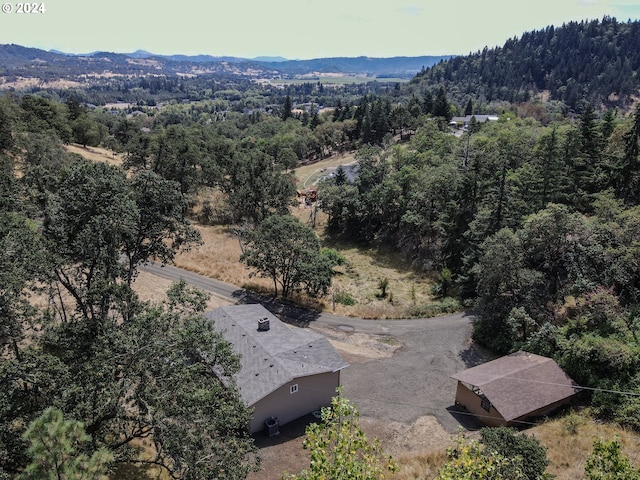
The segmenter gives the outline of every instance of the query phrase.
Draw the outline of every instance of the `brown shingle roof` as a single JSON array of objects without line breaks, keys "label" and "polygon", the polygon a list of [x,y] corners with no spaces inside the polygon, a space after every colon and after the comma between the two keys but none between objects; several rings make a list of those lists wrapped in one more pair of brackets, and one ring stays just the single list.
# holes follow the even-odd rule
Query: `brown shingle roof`
[{"label": "brown shingle roof", "polygon": [[544,407],[568,398],[577,392],[577,385],[552,359],[522,351],[514,353],[452,375],[451,378],[471,385],[480,389],[505,420],[509,421],[517,419]]}]

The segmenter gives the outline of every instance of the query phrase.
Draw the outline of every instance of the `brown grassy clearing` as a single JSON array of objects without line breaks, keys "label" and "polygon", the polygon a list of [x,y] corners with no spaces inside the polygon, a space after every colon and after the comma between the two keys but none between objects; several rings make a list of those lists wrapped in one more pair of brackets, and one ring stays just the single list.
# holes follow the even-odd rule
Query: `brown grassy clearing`
[{"label": "brown grassy clearing", "polygon": [[341,165],[347,165],[355,162],[355,154],[352,152],[335,155],[327,159],[302,165],[295,169],[294,172],[298,188],[307,188],[316,182],[321,176],[325,174],[324,170],[332,170]]},{"label": "brown grassy clearing", "polygon": [[[399,318],[408,316],[408,309],[414,305],[432,302],[430,293],[431,281],[427,276],[415,272],[399,252],[370,248],[364,249],[359,246],[324,241],[325,245],[338,250],[347,260],[347,265],[335,268],[338,272],[334,279],[331,293],[323,298],[315,300],[297,296],[294,300],[311,307],[334,312],[341,315],[368,318]],[[180,254],[176,258],[176,265],[181,268],[269,295],[273,293],[273,282],[269,279],[259,277],[238,260],[241,254],[240,245],[231,228],[224,226],[206,226],[196,225],[203,238],[203,245]],[[331,299],[335,293],[347,293],[353,297],[357,304],[350,306],[335,303],[335,308]],[[386,298],[381,298],[379,284],[384,277],[388,280],[387,294]],[[309,209],[293,209],[292,213],[305,221],[309,214]],[[319,232],[323,231],[322,217],[319,213]]]},{"label": "brown grassy clearing", "polygon": [[98,147],[84,147],[78,144],[63,145],[67,151],[71,153],[77,154],[89,160],[106,163],[113,165],[121,166],[123,161],[123,156],[110,150]]},{"label": "brown grassy clearing", "polygon": [[[336,249],[346,258],[347,265],[336,267],[337,274],[332,281],[332,292],[322,300],[327,309],[341,315],[365,318],[403,318],[409,316],[409,309],[416,305],[429,304],[434,300],[430,292],[433,281],[427,274],[416,271],[402,253],[392,248],[370,247],[347,242],[333,240],[325,234],[327,215],[318,211],[316,217],[316,231],[324,246]],[[351,306],[336,303],[335,311],[331,295],[345,293],[351,295],[357,303]],[[306,224],[312,212],[308,207],[291,208],[291,213]],[[386,278],[388,282],[385,299],[381,297],[380,281]]]},{"label": "brown grassy clearing", "polygon": [[13,81],[7,81],[6,77],[0,77],[0,90],[10,89],[21,90],[37,87],[44,89],[60,89],[81,88],[87,86],[83,83],[75,81],[62,79],[47,81],[37,77],[19,77]]}]

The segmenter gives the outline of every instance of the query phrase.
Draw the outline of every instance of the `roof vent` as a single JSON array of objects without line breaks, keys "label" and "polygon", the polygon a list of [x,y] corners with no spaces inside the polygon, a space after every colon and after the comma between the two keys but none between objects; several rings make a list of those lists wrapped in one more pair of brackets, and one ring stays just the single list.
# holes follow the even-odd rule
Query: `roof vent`
[{"label": "roof vent", "polygon": [[265,317],[258,320],[258,331],[267,331],[270,329],[269,318]]}]

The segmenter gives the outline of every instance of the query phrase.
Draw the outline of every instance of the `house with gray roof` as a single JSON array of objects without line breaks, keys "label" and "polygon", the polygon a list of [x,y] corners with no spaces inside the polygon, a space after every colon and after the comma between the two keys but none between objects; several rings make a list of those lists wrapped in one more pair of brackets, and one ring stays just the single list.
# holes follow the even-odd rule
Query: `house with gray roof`
[{"label": "house with gray roof", "polygon": [[289,325],[279,320],[260,304],[221,307],[205,314],[214,322],[214,326],[233,347],[235,353],[240,355],[241,369],[235,378],[244,402],[253,409],[253,418],[249,426],[250,433],[263,430],[268,419],[276,417],[282,425],[330,404],[340,382],[340,371],[348,365],[324,336],[314,331]]},{"label": "house with gray roof", "polygon": [[456,404],[464,407],[484,424],[491,426],[503,426],[516,425],[520,422],[548,414],[562,405],[570,403],[573,396],[579,391],[579,387],[552,359],[523,351],[519,351],[514,353],[463,371],[450,377],[458,381],[455,399]]}]

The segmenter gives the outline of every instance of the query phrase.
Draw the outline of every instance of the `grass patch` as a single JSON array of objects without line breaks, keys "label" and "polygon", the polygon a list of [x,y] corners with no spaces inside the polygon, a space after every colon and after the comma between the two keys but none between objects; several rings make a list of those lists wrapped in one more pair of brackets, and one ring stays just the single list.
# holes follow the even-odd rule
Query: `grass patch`
[{"label": "grass patch", "polygon": [[560,418],[548,421],[525,432],[535,435],[547,449],[547,453],[550,464],[546,472],[556,476],[556,480],[571,480],[584,477],[584,467],[587,457],[591,453],[595,438],[612,439],[617,436],[623,448],[624,453],[628,456],[632,464],[637,468],[640,463],[640,436],[636,433],[613,424],[602,423],[594,420],[590,417],[588,408],[581,411],[574,411]]},{"label": "grass patch", "polygon": [[71,144],[67,145],[64,145],[64,149],[71,153],[77,154],[85,158],[85,159],[97,162],[107,163],[111,165],[121,166],[123,161],[123,155],[114,152],[110,150],[98,147],[84,147],[78,144]]},{"label": "grass patch", "polygon": [[440,468],[447,460],[446,452],[430,452],[422,454],[412,455],[400,455],[397,459],[399,466],[399,470],[392,478],[395,480],[418,480],[431,479],[436,477]]},{"label": "grass patch", "polygon": [[334,170],[341,165],[348,165],[355,162],[355,158],[354,153],[347,153],[343,154],[339,154],[323,160],[299,166],[294,171],[297,186],[301,189],[307,188],[315,183],[318,179]]}]

